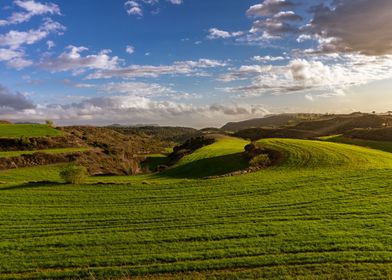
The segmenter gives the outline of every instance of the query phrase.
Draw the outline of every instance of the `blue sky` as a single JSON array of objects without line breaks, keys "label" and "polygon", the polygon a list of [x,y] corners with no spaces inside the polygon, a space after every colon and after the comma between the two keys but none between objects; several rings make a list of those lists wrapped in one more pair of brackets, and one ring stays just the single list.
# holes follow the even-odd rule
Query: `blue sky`
[{"label": "blue sky", "polygon": [[3,0],[0,5],[0,118],[18,121],[41,121],[51,119],[60,124],[130,124],[149,123],[165,125],[183,125],[199,127],[222,125],[226,122],[258,117],[268,114],[290,112],[349,113],[353,111],[389,111],[392,107],[390,95],[392,39],[391,30],[392,3],[387,0],[372,1],[364,0],[299,1],[295,0],[212,0],[208,1],[188,0]]}]

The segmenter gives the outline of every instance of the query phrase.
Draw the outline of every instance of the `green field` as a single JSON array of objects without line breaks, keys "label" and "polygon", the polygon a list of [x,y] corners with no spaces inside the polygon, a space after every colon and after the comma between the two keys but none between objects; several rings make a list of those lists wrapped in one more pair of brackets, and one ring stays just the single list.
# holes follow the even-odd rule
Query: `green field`
[{"label": "green field", "polygon": [[[239,156],[246,142],[238,139],[225,138],[186,157],[164,174],[130,177],[105,177],[91,178],[88,184],[76,186],[62,184],[57,174],[60,166],[12,170],[0,173],[0,238],[0,279],[80,279],[134,279],[138,277],[152,279],[379,279],[392,278],[392,154],[362,147],[319,141],[269,139],[260,141],[267,147],[280,151],[283,157],[277,166],[251,174],[207,180],[202,177],[242,168],[244,164]],[[54,183],[28,183],[28,181],[50,180]]]},{"label": "green field", "polygon": [[46,137],[44,136],[52,137],[61,136],[62,132],[59,130],[53,128],[46,125],[34,124],[0,124],[0,138],[8,138],[31,137]]},{"label": "green field", "polygon": [[59,148],[57,149],[47,149],[43,150],[23,151],[0,151],[0,158],[15,157],[17,157],[23,155],[33,154],[37,152],[39,152],[51,154],[62,154],[87,151],[90,149],[88,148]]}]

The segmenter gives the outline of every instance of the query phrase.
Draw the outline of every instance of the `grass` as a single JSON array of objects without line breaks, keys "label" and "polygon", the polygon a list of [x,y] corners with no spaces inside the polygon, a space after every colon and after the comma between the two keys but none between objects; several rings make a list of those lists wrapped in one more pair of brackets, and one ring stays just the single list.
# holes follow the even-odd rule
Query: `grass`
[{"label": "grass", "polygon": [[53,137],[60,136],[63,134],[61,131],[46,125],[36,124],[0,124],[0,138],[8,138],[31,137]]},{"label": "grass", "polygon": [[[208,173],[204,167],[220,157],[240,153],[245,142],[234,139],[225,139],[182,160],[173,170],[188,172],[186,176],[159,176],[91,178],[89,184],[72,186],[58,183],[44,184],[23,183],[21,181],[47,179],[58,181],[56,172],[60,167],[21,169],[0,173],[0,181],[15,180],[13,184],[7,183],[0,185],[0,279],[109,279],[135,279],[139,278],[158,279],[387,279],[392,277],[392,169],[392,154],[356,146],[318,141],[271,139],[260,141],[266,146],[280,151],[283,156],[279,166],[246,175],[209,180],[197,179]],[[230,170],[233,163],[220,160],[226,170]],[[97,180],[105,180],[114,184],[93,184]]]},{"label": "grass", "polygon": [[184,178],[200,178],[217,175],[220,175],[239,170],[247,168],[249,163],[243,158],[242,153],[244,151],[244,146],[249,142],[237,138],[225,137],[219,139],[211,145],[206,146],[183,158],[172,168],[161,174],[161,176]]},{"label": "grass", "polygon": [[78,152],[82,152],[87,151],[90,149],[88,148],[60,148],[56,149],[47,149],[43,150],[23,151],[0,151],[0,158],[15,157],[17,157],[23,155],[28,155],[33,154],[37,152],[39,152],[51,154],[64,154]]},{"label": "grass", "polygon": [[388,141],[384,141],[366,140],[362,139],[348,138],[343,135],[332,135],[334,136],[320,137],[320,140],[325,141],[338,143],[342,143],[361,146],[384,151],[392,153],[392,142]]}]

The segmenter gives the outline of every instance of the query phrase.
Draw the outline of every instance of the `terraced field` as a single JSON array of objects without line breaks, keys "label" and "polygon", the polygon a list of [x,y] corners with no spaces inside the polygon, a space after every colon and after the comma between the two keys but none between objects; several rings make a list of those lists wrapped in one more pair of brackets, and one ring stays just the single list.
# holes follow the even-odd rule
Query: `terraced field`
[{"label": "terraced field", "polygon": [[23,136],[28,137],[44,137],[46,136],[51,137],[62,136],[62,131],[58,130],[46,125],[36,124],[0,124],[0,138],[18,138]]},{"label": "terraced field", "polygon": [[[242,140],[226,138],[187,157],[162,176],[120,177],[92,178],[89,184],[77,186],[60,184],[54,166],[46,169],[45,179],[55,182],[45,184],[22,183],[23,172],[30,175],[29,180],[41,179],[44,174],[31,169],[0,172],[0,242],[0,279],[84,278],[89,279],[125,278],[170,279],[366,279],[392,278],[392,154],[361,147],[318,141],[271,139],[260,141],[266,146],[280,151],[283,157],[278,166],[246,175],[209,180],[202,179],[215,164],[224,165],[214,171],[230,170],[243,165],[227,160],[216,160],[221,157],[237,158],[244,145]],[[20,178],[14,183],[11,178]],[[99,181],[109,184],[95,184]],[[185,176],[179,176],[181,170]]]}]

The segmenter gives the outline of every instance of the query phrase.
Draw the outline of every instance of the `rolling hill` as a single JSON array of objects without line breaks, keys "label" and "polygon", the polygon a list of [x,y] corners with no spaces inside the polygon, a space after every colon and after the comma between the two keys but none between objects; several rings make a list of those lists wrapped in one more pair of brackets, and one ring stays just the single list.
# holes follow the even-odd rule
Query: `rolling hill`
[{"label": "rolling hill", "polygon": [[61,136],[62,132],[61,131],[46,125],[36,124],[0,124],[0,138],[18,138],[23,136],[26,137],[47,137],[45,136],[52,137]]},{"label": "rolling hill", "polygon": [[265,127],[272,128],[276,128],[284,126],[293,125],[301,122],[306,120],[310,120],[317,119],[323,116],[318,114],[281,114],[277,115],[272,115],[261,118],[247,120],[239,122],[232,122],[228,123],[221,128],[221,130],[226,131],[236,131],[245,129],[250,128]]},{"label": "rolling hill", "polygon": [[279,127],[281,128],[266,128],[259,127],[242,129],[235,132],[234,136],[246,139],[256,140],[264,138],[286,138],[309,139],[314,139],[318,137],[346,133],[361,133],[363,134],[370,129],[374,129],[374,131],[384,131],[384,141],[387,133],[388,135],[388,127],[392,126],[392,117],[388,115],[380,115],[355,113],[348,115],[328,115],[322,116],[315,120],[302,121],[294,125]]},{"label": "rolling hill", "polygon": [[[46,279],[61,278],[102,279],[228,279],[315,279],[370,279],[388,278],[392,272],[392,243],[390,217],[392,210],[392,154],[363,147],[318,141],[287,139],[267,139],[260,141],[262,145],[279,151],[283,157],[275,167],[245,175],[206,180],[199,177],[205,175],[208,165],[214,166],[216,157],[237,155],[242,150],[245,141],[227,137],[182,159],[173,169],[193,176],[179,176],[167,174],[157,174],[128,177],[92,177],[86,185],[68,185],[60,183],[56,167],[18,169],[0,173],[0,237],[0,279]],[[219,160],[220,165],[230,171],[231,162]],[[44,179],[52,183],[27,183]]]}]

